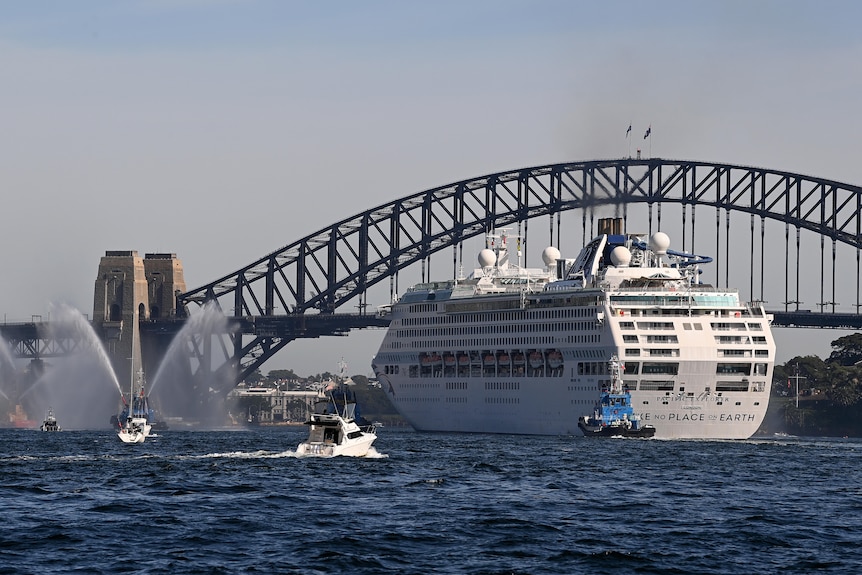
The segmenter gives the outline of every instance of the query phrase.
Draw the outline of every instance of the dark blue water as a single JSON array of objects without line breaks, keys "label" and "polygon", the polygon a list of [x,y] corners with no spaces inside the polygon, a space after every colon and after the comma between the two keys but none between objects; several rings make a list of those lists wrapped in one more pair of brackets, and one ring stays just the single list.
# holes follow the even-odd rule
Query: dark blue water
[{"label": "dark blue water", "polygon": [[186,574],[191,573],[469,573],[473,574],[610,573],[862,573],[862,441],[791,438],[737,442],[673,441],[414,433],[384,427],[376,444],[381,458],[297,459],[292,452],[305,433],[301,428],[261,428],[242,431],[165,431],[141,445],[123,445],[109,430],[55,433],[0,430],[0,573]]}]

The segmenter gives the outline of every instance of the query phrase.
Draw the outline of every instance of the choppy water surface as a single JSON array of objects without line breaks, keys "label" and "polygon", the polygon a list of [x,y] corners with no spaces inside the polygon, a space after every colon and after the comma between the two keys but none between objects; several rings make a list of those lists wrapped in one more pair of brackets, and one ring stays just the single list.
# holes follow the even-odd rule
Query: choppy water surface
[{"label": "choppy water surface", "polygon": [[208,573],[531,573],[862,573],[862,553],[858,546],[862,529],[862,441],[784,438],[738,442],[674,441],[417,433],[389,428],[381,429],[375,458],[296,458],[294,449],[304,436],[303,428],[261,428],[238,431],[166,431],[140,445],[122,445],[112,432],[72,431],[54,434],[0,429],[0,573]]}]

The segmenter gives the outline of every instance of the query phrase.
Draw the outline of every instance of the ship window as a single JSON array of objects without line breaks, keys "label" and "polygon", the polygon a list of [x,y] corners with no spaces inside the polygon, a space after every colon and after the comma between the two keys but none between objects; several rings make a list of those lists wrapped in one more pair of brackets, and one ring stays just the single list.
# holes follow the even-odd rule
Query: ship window
[{"label": "ship window", "polygon": [[755,356],[758,357],[767,357],[770,355],[769,354],[768,350],[755,350]]},{"label": "ship window", "polygon": [[765,376],[767,372],[767,364],[765,363],[757,363],[755,364],[754,373],[756,375],[760,375]]},{"label": "ship window", "polygon": [[626,375],[637,375],[639,372],[639,362],[625,362],[623,366],[624,372],[625,370]]},{"label": "ship window", "polygon": [[678,355],[675,350],[671,349],[651,349],[647,351],[649,351],[649,355],[653,357],[670,357]]},{"label": "ship window", "polygon": [[716,391],[723,392],[747,392],[749,388],[749,385],[747,381],[733,382],[735,381],[716,381]]},{"label": "ship window", "polygon": [[674,326],[673,322],[662,322],[656,321],[654,322],[639,322],[638,325],[639,329],[644,330],[673,330]]},{"label": "ship window", "polygon": [[676,375],[678,372],[679,364],[674,362],[644,362],[642,368],[642,374],[661,374]]},{"label": "ship window", "polygon": [[647,335],[647,343],[678,343],[678,339],[676,335]]},{"label": "ship window", "polygon": [[636,335],[623,335],[623,341],[626,343],[638,343],[638,336]]},{"label": "ship window", "polygon": [[751,375],[751,364],[747,363],[717,363],[716,373],[721,374],[730,374]]},{"label": "ship window", "polygon": [[640,350],[636,348],[629,348],[625,349],[625,355],[628,356],[636,356],[640,355]]},{"label": "ship window", "polygon": [[638,389],[641,391],[672,391],[674,387],[674,381],[658,380],[641,380]]}]

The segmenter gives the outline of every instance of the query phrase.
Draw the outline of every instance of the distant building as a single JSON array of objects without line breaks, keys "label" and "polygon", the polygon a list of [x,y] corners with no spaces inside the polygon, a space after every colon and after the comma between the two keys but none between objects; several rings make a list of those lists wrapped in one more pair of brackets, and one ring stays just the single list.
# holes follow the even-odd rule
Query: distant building
[{"label": "distant building", "polygon": [[325,396],[318,391],[285,391],[278,388],[260,387],[244,387],[240,385],[228,394],[228,399],[244,412],[232,415],[235,419],[239,419],[251,417],[255,423],[265,424],[282,423],[302,423],[306,420],[316,401]]}]

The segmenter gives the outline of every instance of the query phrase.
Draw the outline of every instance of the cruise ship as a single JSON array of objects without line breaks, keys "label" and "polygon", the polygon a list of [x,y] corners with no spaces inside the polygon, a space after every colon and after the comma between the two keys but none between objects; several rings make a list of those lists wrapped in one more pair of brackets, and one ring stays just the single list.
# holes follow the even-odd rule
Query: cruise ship
[{"label": "cruise ship", "polygon": [[[621,218],[600,219],[597,234],[575,259],[564,259],[554,246],[542,252],[544,269],[521,268],[521,241],[504,228],[490,235],[478,257],[480,267],[464,279],[415,284],[396,302],[378,311],[390,319],[390,327],[373,362],[373,369],[396,409],[416,430],[554,435],[578,434],[578,416],[591,409],[610,380],[607,361],[616,355],[622,365],[622,379],[644,424],[655,426],[657,439],[746,439],[759,428],[768,407],[775,353],[770,317],[759,302],[742,302],[736,289],[718,288],[701,282],[702,267],[712,258],[670,250],[670,239],[663,231],[647,236],[623,233]],[[511,244],[516,244],[516,261],[509,261]]]}]

